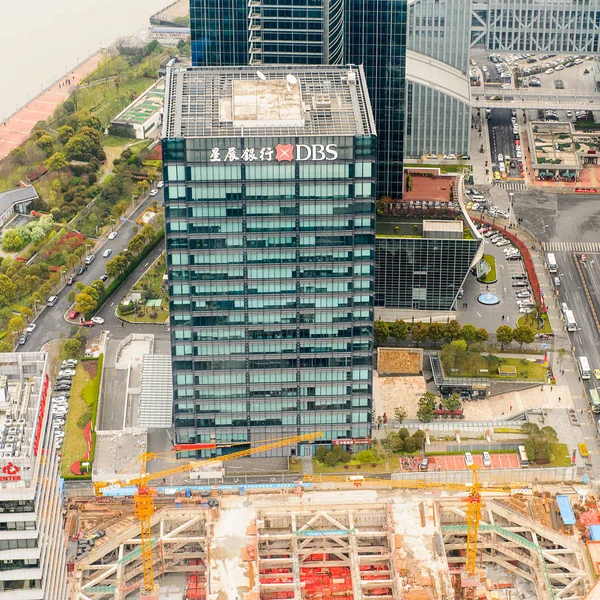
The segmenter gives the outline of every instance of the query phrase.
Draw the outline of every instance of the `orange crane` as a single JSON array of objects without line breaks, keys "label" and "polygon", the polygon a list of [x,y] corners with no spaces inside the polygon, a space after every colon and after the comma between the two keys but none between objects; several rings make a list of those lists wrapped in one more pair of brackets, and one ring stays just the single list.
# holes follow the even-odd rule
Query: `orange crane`
[{"label": "orange crane", "polygon": [[367,484],[371,487],[377,487],[391,489],[434,489],[468,491],[467,506],[465,513],[467,528],[466,571],[470,576],[476,574],[477,568],[477,550],[478,532],[481,519],[482,498],[480,492],[501,492],[508,493],[516,489],[523,489],[523,485],[504,484],[500,483],[484,487],[479,479],[476,465],[471,465],[472,479],[470,484],[432,482],[421,480],[393,480],[370,478],[366,478],[362,476],[331,476],[305,475],[303,479],[306,482],[340,482],[351,483],[356,487],[361,487],[363,483]]},{"label": "orange crane", "polygon": [[310,442],[322,436],[322,431],[281,439],[265,444],[222,456],[199,461],[190,462],[158,472],[148,473],[146,467],[149,460],[157,458],[159,454],[144,452],[135,462],[140,462],[140,476],[125,480],[115,480],[108,482],[97,482],[93,484],[96,496],[102,496],[102,490],[110,486],[126,487],[135,486],[137,489],[134,495],[135,512],[140,522],[143,575],[143,592],[147,594],[155,591],[151,530],[151,518],[155,511],[154,500],[155,491],[148,486],[150,482],[157,479],[163,479],[172,475],[190,471],[196,468],[225,461],[244,457],[254,454],[300,442]]}]

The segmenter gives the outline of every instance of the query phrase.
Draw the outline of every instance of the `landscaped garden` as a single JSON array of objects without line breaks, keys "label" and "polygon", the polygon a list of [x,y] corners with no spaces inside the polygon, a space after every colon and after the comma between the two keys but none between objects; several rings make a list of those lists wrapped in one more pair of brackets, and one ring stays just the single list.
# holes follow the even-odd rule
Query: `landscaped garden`
[{"label": "landscaped garden", "polygon": [[69,402],[69,410],[66,417],[65,440],[62,449],[61,475],[66,478],[75,478],[82,477],[89,478],[90,474],[82,470],[82,463],[93,461],[95,438],[95,426],[97,413],[103,356],[102,355],[97,359],[83,360],[76,366],[76,373],[73,380]]},{"label": "landscaped garden", "polygon": [[534,312],[521,316],[518,321],[518,326],[526,326],[532,329],[534,334],[543,333],[552,333],[552,330],[547,313],[542,313],[543,324],[542,328],[538,328],[538,320],[537,315],[535,309]]},{"label": "landscaped garden", "polygon": [[150,267],[142,277],[132,287],[128,295],[129,301],[118,306],[118,316],[126,322],[137,323],[164,323],[168,318],[168,290],[164,276],[166,272],[166,262],[164,252]]},{"label": "landscaped garden", "polygon": [[488,265],[490,269],[485,276],[479,279],[479,281],[486,284],[493,283],[497,281],[496,265],[495,258],[491,255],[484,254],[483,259]]}]

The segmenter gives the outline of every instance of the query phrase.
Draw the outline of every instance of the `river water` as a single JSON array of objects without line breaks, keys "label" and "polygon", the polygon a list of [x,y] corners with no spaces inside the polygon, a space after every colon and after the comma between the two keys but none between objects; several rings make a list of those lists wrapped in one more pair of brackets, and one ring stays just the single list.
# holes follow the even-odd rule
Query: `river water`
[{"label": "river water", "polygon": [[170,0],[51,0],[4,0],[0,10],[2,23],[0,39],[0,121],[26,103],[39,92],[102,46],[109,46],[118,39],[148,27],[150,15],[170,4]]}]

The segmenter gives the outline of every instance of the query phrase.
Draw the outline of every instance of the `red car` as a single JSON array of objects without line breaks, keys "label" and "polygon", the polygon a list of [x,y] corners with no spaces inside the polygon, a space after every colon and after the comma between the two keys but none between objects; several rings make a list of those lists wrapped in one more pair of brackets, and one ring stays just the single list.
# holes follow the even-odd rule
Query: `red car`
[{"label": "red car", "polygon": [[73,310],[69,313],[68,318],[72,320],[76,319],[79,315],[80,314],[79,311]]},{"label": "red car", "polygon": [[580,261],[582,262],[586,262],[587,260],[587,258],[585,254],[581,254],[580,257]]},{"label": "red car", "polygon": [[92,321],[91,320],[87,321],[81,320],[83,321],[80,321],[79,325],[85,327],[94,327],[95,323]]}]

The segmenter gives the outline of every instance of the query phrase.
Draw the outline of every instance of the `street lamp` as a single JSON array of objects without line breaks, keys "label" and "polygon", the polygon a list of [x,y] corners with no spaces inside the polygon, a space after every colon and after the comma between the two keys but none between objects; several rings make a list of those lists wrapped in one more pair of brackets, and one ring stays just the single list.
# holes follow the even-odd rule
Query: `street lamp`
[{"label": "street lamp", "polygon": [[115,220],[111,217],[109,217],[110,232],[114,231],[113,230],[113,225],[115,222]]}]

